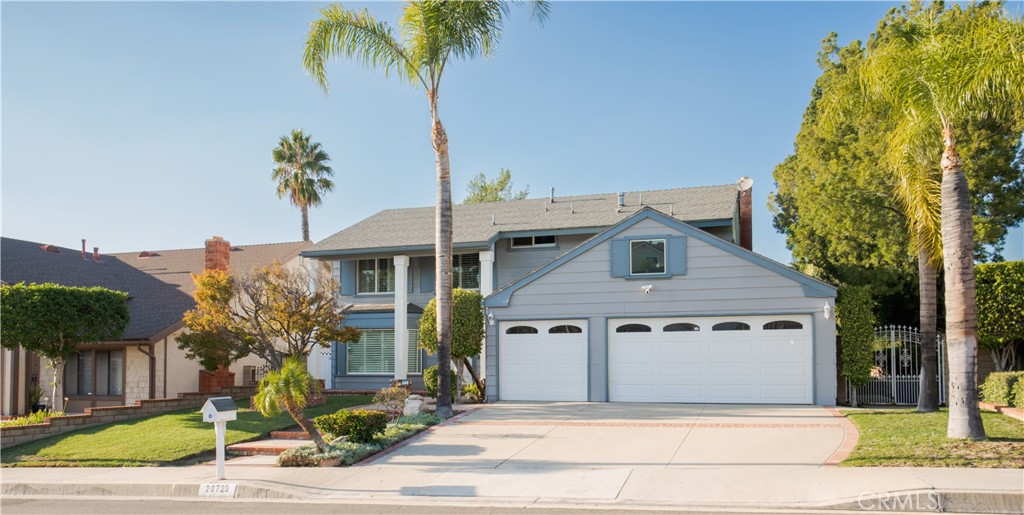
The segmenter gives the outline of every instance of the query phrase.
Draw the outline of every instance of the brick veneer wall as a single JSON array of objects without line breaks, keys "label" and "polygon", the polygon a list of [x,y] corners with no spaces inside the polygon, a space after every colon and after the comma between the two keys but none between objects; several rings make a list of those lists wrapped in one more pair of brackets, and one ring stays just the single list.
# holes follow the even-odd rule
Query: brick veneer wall
[{"label": "brick veneer wall", "polygon": [[[5,427],[0,430],[0,447],[4,448],[91,426],[143,417],[166,412],[202,406],[211,394],[183,393],[178,398],[150,399],[137,400],[134,405],[109,407],[87,408],[85,414],[46,418],[42,424]],[[253,396],[254,388],[250,387],[221,388],[218,394],[235,398],[247,398]]]}]

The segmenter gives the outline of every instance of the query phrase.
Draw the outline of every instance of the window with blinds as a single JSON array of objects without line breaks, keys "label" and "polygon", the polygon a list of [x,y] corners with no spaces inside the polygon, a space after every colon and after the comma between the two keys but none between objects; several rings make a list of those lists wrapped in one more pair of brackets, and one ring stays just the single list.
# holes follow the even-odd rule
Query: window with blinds
[{"label": "window with blinds", "polygon": [[[351,374],[393,374],[395,369],[394,350],[394,330],[363,330],[359,343],[347,345],[347,372]],[[414,331],[410,331],[409,336],[407,373],[418,374],[422,372],[422,354],[418,348],[418,334]]]},{"label": "window with blinds", "polygon": [[394,292],[395,288],[395,270],[393,258],[379,258],[377,259],[363,259],[358,261],[357,266],[357,293],[387,293]]},{"label": "window with blinds", "polygon": [[453,256],[453,287],[467,289],[480,289],[480,262],[478,253],[471,253],[469,254],[458,254]]}]

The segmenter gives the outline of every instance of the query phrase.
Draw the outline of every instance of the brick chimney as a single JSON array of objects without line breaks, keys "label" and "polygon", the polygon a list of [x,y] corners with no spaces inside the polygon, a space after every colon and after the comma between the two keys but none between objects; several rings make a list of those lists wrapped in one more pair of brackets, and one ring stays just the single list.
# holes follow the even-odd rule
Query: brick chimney
[{"label": "brick chimney", "polygon": [[230,243],[219,236],[214,236],[210,239],[205,241],[205,269],[212,270],[210,269],[228,271],[230,266]]},{"label": "brick chimney", "polygon": [[753,180],[747,177],[741,177],[737,182],[738,189],[739,219],[739,245],[744,248],[752,251],[752,192]]}]

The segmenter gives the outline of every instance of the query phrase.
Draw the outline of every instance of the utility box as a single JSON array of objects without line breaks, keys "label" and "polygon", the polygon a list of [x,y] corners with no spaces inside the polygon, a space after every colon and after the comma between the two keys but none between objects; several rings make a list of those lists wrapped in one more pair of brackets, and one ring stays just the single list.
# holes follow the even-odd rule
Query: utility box
[{"label": "utility box", "polygon": [[223,422],[236,420],[238,407],[231,397],[213,397],[208,399],[202,408],[203,420],[207,422]]}]

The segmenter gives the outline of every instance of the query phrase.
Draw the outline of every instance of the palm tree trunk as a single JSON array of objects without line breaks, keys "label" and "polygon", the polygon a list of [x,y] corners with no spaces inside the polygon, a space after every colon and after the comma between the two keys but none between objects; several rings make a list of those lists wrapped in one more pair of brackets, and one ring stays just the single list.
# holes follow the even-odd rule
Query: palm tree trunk
[{"label": "palm tree trunk", "polygon": [[303,241],[310,241],[309,229],[309,225],[308,206],[304,204],[300,206],[302,221],[302,235]]},{"label": "palm tree trunk", "polygon": [[917,412],[933,412],[938,410],[937,364],[937,300],[936,267],[931,263],[929,254],[922,244],[923,238],[918,237],[919,251],[918,256],[920,306],[921,367],[920,374],[919,395],[917,407]]},{"label": "palm tree trunk", "polygon": [[438,117],[436,102],[436,92],[430,91],[428,95],[432,125],[431,138],[435,154],[437,178],[437,203],[435,209],[436,280],[437,302],[436,301],[438,341],[438,393],[436,413],[440,418],[450,418],[453,414],[450,378],[452,310],[452,215],[450,164],[448,150],[448,140],[445,130]]},{"label": "palm tree trunk", "polygon": [[302,410],[298,408],[292,403],[285,403],[285,409],[302,429],[308,434],[320,453],[324,452],[326,448],[326,444],[322,437],[311,420],[307,418]]},{"label": "palm tree trunk", "polygon": [[962,171],[960,158],[956,150],[951,128],[947,125],[943,127],[944,151],[942,158],[941,212],[946,316],[946,333],[950,374],[949,397],[949,416],[947,434],[949,438],[980,440],[986,437],[980,414],[977,381],[977,308],[975,296],[975,278],[973,258],[973,230],[971,201],[966,180]]}]

